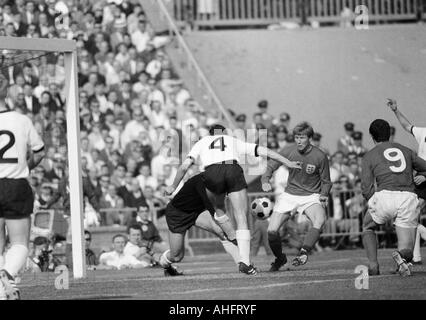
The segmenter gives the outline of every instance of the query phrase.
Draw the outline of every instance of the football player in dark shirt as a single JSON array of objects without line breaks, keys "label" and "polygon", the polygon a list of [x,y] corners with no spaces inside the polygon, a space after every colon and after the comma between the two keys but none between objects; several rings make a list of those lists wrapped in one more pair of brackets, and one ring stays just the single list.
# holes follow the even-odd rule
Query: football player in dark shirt
[{"label": "football player in dark shirt", "polygon": [[[295,127],[293,131],[296,144],[282,149],[279,153],[291,161],[302,162],[302,170],[298,170],[289,168],[289,174],[287,186],[284,193],[277,197],[273,212],[270,219],[268,230],[268,238],[270,246],[276,258],[271,265],[270,272],[278,271],[287,261],[287,257],[282,251],[281,239],[279,235],[279,230],[284,223],[296,212],[306,215],[311,221],[313,226],[308,232],[298,256],[293,260],[292,265],[297,266],[304,265],[307,261],[309,253],[319,239],[321,230],[326,220],[326,213],[325,209],[327,205],[328,197],[331,187],[329,164],[327,156],[322,150],[312,145],[311,142],[314,132],[312,126],[306,122],[302,122]],[[266,192],[273,190],[269,182],[274,171],[279,168],[281,164],[273,160],[269,160],[265,174],[262,177],[262,189]]]},{"label": "football player in dark shirt", "polygon": [[368,202],[368,210],[363,219],[363,233],[362,238],[369,262],[369,275],[380,275],[377,257],[377,242],[375,232],[378,226],[385,224],[388,220],[394,220],[395,227],[398,240],[398,250],[393,252],[392,256],[397,265],[399,274],[403,276],[411,276],[411,271],[408,263],[412,261],[414,244],[418,222],[418,214],[416,210],[418,203],[413,176],[413,169],[424,176],[426,172],[426,162],[416,155],[414,151],[398,143],[390,142],[390,126],[388,122],[379,118],[371,123],[369,130],[371,136],[375,144],[374,148],[365,154],[362,165],[362,194]]},{"label": "football player in dark shirt", "polygon": [[[190,178],[176,194],[166,207],[166,219],[169,229],[169,238],[170,250],[165,251],[160,258],[160,264],[164,267],[166,276],[176,276],[184,274],[171,264],[179,262],[184,258],[185,248],[185,234],[193,225],[217,235],[220,239],[224,248],[233,258],[237,266],[240,261],[239,251],[235,237],[235,231],[229,218],[225,213],[220,210],[216,213],[216,217],[214,220],[215,211],[207,196],[206,189],[202,176],[199,174]],[[229,234],[229,230],[233,230],[233,235]],[[227,234],[222,230],[226,230]]]}]

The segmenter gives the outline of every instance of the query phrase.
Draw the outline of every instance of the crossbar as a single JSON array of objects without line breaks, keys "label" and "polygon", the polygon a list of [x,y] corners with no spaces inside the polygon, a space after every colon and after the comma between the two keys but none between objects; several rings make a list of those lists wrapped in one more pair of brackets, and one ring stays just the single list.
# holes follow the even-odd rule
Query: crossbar
[{"label": "crossbar", "polygon": [[71,52],[76,51],[76,43],[72,40],[56,39],[34,38],[10,37],[0,36],[0,50],[6,49],[9,50],[18,50],[33,51],[56,52]]}]

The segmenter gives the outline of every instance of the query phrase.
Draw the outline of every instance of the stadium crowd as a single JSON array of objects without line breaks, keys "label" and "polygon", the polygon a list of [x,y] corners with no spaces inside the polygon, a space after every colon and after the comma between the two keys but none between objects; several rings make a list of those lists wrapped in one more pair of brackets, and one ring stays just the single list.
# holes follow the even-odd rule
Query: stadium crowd
[{"label": "stadium crowd", "polygon": [[[136,234],[146,229],[141,212],[148,212],[152,215],[165,206],[164,188],[171,185],[182,155],[186,154],[190,145],[208,133],[208,127],[219,119],[219,114],[216,110],[205,109],[196,102],[176,74],[164,48],[170,38],[155,34],[138,0],[44,0],[24,1],[0,0],[0,36],[14,36],[32,38],[52,38],[73,39],[77,43],[81,150],[85,201],[85,227],[102,226],[128,226],[129,234],[130,244],[137,244],[147,240]],[[68,171],[67,162],[65,95],[65,71],[63,54],[48,54],[20,63],[14,63],[14,52],[3,51],[1,56],[3,64],[1,71],[9,81],[8,106],[31,117],[46,146],[47,157],[31,174],[30,182],[36,195],[35,208],[69,208],[66,184]],[[330,155],[331,175],[335,191],[331,204],[329,228],[331,232],[341,229],[348,231],[359,230],[359,219],[364,207],[362,196],[352,189],[359,188],[361,159],[366,150],[362,143],[363,134],[355,129],[353,123],[345,123],[345,134],[338,142],[338,151]],[[230,110],[239,128],[268,129],[267,145],[273,149],[280,149],[294,142],[291,132],[291,116],[283,111],[277,118],[268,113],[268,101],[263,100],[258,103],[259,110],[248,120],[246,114],[235,114]],[[153,240],[146,251],[134,253],[144,263],[114,261],[117,254],[112,253],[99,259],[101,265],[120,268],[124,265],[149,266],[156,264],[155,253],[165,249],[161,240],[157,238],[159,249],[154,250]],[[114,252],[126,252],[125,236],[116,235],[113,241]],[[275,173],[275,193],[284,188],[285,167]],[[59,12],[67,13],[69,27],[58,24]],[[34,243],[34,251],[45,252],[38,247],[48,248],[45,240],[39,239]],[[316,133],[313,139],[314,143],[328,153],[321,145],[322,134]],[[86,240],[91,238],[90,233],[86,233]],[[353,242],[359,242],[355,236]]]}]

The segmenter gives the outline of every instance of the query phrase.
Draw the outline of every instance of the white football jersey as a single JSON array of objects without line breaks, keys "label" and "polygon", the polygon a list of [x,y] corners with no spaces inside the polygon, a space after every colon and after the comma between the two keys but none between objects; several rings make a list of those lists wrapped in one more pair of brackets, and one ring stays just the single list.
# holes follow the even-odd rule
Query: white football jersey
[{"label": "white football jersey", "polygon": [[27,163],[27,152],[29,147],[34,152],[39,152],[43,150],[44,144],[37,132],[30,118],[14,111],[0,111],[0,178],[18,179],[23,178],[28,178],[29,174],[29,169]]},{"label": "white football jersey", "polygon": [[426,160],[426,128],[417,127],[413,126],[411,130],[413,132],[412,133],[416,139],[419,146],[418,149],[418,156],[423,159]]},{"label": "white football jersey", "polygon": [[207,136],[198,141],[192,148],[188,155],[200,164],[203,169],[212,164],[235,160],[239,163],[242,163],[241,160],[246,160],[241,155],[249,155],[258,156],[257,151],[258,144],[248,143],[227,135],[215,135],[213,136]]}]

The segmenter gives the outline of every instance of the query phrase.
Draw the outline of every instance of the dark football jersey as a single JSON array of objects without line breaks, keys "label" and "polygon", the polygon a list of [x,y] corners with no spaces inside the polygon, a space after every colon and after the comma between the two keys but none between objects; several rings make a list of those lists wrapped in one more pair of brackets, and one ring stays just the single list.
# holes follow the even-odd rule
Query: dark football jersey
[{"label": "dark football jersey", "polygon": [[371,150],[364,155],[362,163],[362,193],[367,200],[377,191],[387,190],[392,191],[403,191],[414,192],[415,187],[413,179],[413,169],[419,172],[426,172],[426,162],[417,156],[414,151],[398,143],[384,142],[377,145]]},{"label": "dark football jersey", "polygon": [[[318,193],[325,196],[329,194],[332,184],[330,178],[329,162],[326,154],[318,148],[314,146],[309,150],[303,154],[299,152],[296,145],[291,145],[293,146],[283,148],[279,153],[291,161],[298,161],[302,162],[302,169],[289,169],[289,175],[287,185],[285,192],[294,195],[299,195],[304,196]],[[262,177],[262,183],[267,183],[272,176],[273,172],[281,166],[281,163],[270,159],[268,162],[266,173]]]}]

